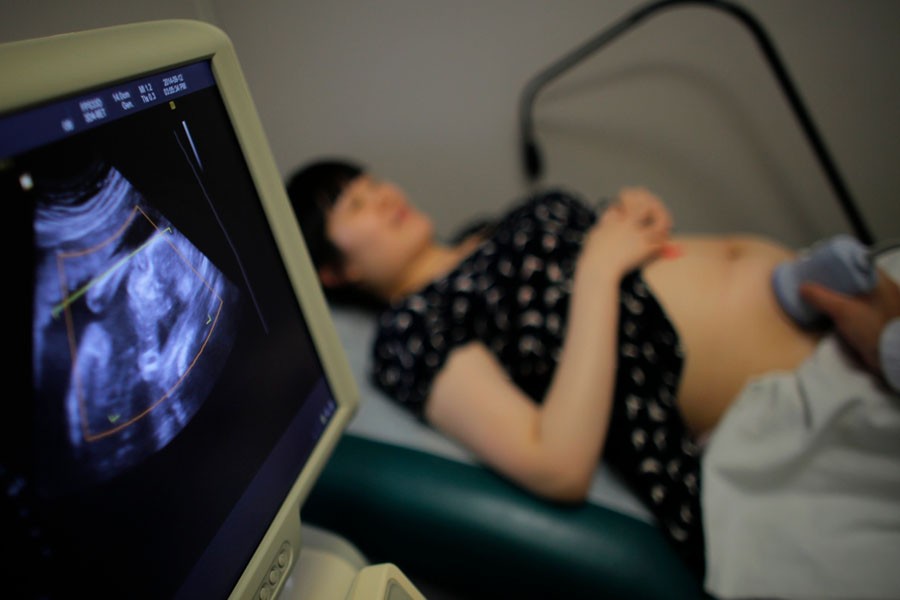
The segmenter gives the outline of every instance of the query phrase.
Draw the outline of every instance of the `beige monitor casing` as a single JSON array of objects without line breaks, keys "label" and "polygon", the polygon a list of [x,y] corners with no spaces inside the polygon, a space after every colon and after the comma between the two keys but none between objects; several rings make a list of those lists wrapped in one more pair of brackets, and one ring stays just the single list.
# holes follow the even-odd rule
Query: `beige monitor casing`
[{"label": "beige monitor casing", "polygon": [[[233,591],[232,598],[255,598],[263,585],[273,598],[280,590],[286,573],[290,571],[299,557],[301,541],[300,509],[349,421],[358,407],[359,393],[333,325],[315,273],[231,41],[224,32],[206,23],[184,19],[130,24],[0,45],[0,115],[53,100],[208,58],[217,83],[304,316],[338,407],[302,472],[290,490],[258,548]],[[273,583],[266,583],[273,567],[279,576]]]}]

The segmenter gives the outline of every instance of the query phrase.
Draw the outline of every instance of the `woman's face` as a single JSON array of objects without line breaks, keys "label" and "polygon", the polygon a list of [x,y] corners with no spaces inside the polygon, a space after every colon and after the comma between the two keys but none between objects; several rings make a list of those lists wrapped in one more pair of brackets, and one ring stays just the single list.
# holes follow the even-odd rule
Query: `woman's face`
[{"label": "woman's face", "polygon": [[432,241],[433,225],[428,217],[411,206],[402,190],[395,185],[364,173],[349,183],[338,198],[327,217],[326,224],[328,237],[344,256],[344,262],[340,271],[341,282],[361,285],[387,299],[403,277],[407,266]]}]

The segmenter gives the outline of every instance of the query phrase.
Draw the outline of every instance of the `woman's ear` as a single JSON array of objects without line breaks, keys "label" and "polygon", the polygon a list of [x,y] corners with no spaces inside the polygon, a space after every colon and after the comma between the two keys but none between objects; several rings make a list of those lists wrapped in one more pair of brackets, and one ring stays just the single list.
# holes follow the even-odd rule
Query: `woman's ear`
[{"label": "woman's ear", "polygon": [[346,279],[343,275],[342,269],[333,265],[324,265],[318,268],[318,276],[323,286],[327,288],[336,288],[346,284]]},{"label": "woman's ear", "polygon": [[327,264],[318,268],[318,276],[324,287],[329,288],[336,288],[358,283],[360,278],[356,269],[346,264]]}]

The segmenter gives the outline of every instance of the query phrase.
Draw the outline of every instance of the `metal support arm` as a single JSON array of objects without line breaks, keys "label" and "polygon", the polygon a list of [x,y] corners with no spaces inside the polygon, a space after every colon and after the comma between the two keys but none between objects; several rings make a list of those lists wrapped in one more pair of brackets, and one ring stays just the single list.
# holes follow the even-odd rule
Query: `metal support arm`
[{"label": "metal support arm", "polygon": [[520,97],[520,129],[524,169],[529,181],[536,181],[541,175],[543,169],[541,155],[535,138],[532,114],[536,97],[544,87],[563,73],[647,18],[666,9],[681,5],[694,4],[722,10],[736,18],[750,30],[776,78],[841,205],[847,218],[860,241],[870,245],[875,241],[856,206],[814,123],[775,48],[761,24],[745,9],[733,3],[720,0],[662,0],[647,4],[626,16],[583,44],[577,47],[539,73],[527,83]]}]

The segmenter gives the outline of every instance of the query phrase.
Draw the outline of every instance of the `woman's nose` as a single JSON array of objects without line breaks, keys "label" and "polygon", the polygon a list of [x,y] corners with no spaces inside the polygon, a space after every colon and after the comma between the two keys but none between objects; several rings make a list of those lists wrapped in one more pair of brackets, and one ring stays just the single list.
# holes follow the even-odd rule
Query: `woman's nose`
[{"label": "woman's nose", "polygon": [[380,210],[386,210],[390,208],[395,205],[395,200],[393,196],[386,190],[379,190],[376,196],[376,207]]}]

